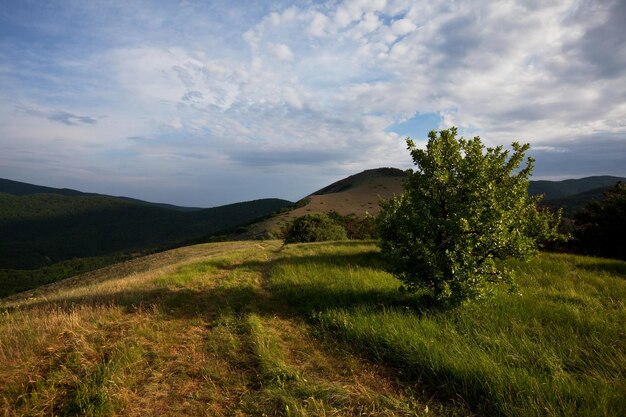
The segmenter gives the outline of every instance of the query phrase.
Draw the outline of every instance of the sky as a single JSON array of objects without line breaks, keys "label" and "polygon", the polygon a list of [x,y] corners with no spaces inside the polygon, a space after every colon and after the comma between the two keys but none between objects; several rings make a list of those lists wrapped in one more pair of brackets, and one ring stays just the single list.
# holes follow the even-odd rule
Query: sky
[{"label": "sky", "polygon": [[294,201],[334,181],[366,169],[388,166],[406,169],[412,165],[404,140],[408,135],[423,147],[428,131],[456,126],[464,137],[480,136],[487,146],[530,143],[535,163],[534,179],[561,179],[597,175],[626,175],[626,1],[551,0],[507,1],[476,0],[456,1],[355,0],[351,1],[277,1],[3,0],[0,9],[0,178],[183,205],[206,207],[273,196]]}]

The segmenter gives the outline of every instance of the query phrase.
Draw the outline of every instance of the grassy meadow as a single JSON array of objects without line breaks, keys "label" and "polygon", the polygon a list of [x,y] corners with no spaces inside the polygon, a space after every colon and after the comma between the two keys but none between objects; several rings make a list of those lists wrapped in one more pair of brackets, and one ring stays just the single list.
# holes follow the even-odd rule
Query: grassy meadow
[{"label": "grassy meadow", "polygon": [[511,416],[621,416],[626,408],[626,262],[556,254],[542,254],[527,263],[511,263],[517,272],[519,285],[516,295],[503,288],[492,298],[447,311],[433,309],[420,294],[400,294],[396,279],[382,271],[375,242],[343,242],[282,246],[281,241],[217,243],[191,246],[125,262],[0,300],[0,416],[89,415],[198,415],[227,416],[264,415],[323,416],[341,415],[422,416],[506,415]]}]

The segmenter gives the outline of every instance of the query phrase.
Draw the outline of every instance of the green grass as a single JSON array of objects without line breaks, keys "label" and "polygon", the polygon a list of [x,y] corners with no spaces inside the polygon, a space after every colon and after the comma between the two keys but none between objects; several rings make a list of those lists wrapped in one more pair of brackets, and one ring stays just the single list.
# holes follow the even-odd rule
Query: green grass
[{"label": "green grass", "polygon": [[0,416],[89,415],[341,416],[348,415],[402,416],[459,416],[476,415],[537,416],[621,416],[626,408],[626,262],[594,258],[543,253],[527,263],[508,262],[518,275],[520,295],[498,290],[495,297],[451,310],[437,310],[427,304],[422,296],[398,292],[399,282],[383,270],[375,242],[351,241],[285,246],[276,241],[218,243],[186,247],[126,262],[43,288],[0,300]]},{"label": "green grass", "polygon": [[459,402],[480,413],[524,416],[567,415],[621,415],[626,408],[626,310],[624,304],[626,298],[625,263],[584,257],[542,254],[528,263],[511,263],[519,277],[521,296],[503,291],[491,299],[471,304],[449,311],[436,311],[425,307],[420,296],[401,294],[397,290],[400,283],[379,268],[377,250],[373,244],[337,243],[288,247],[272,269],[268,285],[272,292],[314,323],[322,336],[340,340],[375,359],[395,367],[406,382],[426,385],[431,393],[443,400]]}]

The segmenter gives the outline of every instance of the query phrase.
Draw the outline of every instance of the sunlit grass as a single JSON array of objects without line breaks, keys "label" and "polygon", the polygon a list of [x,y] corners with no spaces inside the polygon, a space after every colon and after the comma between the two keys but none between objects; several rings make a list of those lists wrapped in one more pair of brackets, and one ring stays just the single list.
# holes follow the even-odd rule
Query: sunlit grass
[{"label": "sunlit grass", "polygon": [[338,243],[318,246],[291,246],[272,269],[268,286],[273,292],[315,323],[322,335],[340,340],[378,360],[396,367],[406,381],[425,384],[441,399],[456,401],[486,414],[501,413],[507,415],[621,415],[626,408],[626,338],[624,330],[626,326],[626,286],[623,262],[562,255],[541,255],[528,263],[512,263],[518,273],[521,296],[503,291],[491,299],[467,305],[451,311],[438,311],[425,307],[419,296],[403,295],[397,291],[398,281],[379,269],[376,246],[350,243]]},{"label": "sunlit grass", "polygon": [[128,262],[0,301],[0,415],[14,416],[75,415],[286,415],[309,416],[350,415],[441,415],[496,414],[516,416],[597,415],[621,415],[626,406],[626,262],[545,253],[527,263],[509,262],[518,274],[519,295],[499,290],[495,297],[446,311],[436,309],[418,295],[398,292],[399,282],[383,271],[375,242],[343,242],[283,246],[276,242],[236,242],[193,246]]}]

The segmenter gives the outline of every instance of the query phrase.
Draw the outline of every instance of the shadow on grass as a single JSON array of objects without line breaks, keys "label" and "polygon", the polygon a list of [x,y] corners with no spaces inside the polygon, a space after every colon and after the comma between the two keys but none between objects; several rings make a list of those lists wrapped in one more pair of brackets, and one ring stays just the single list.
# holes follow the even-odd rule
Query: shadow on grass
[{"label": "shadow on grass", "polygon": [[[419,313],[441,311],[428,295],[401,293],[396,286],[387,288],[366,288],[357,284],[349,287],[341,287],[299,283],[272,283],[270,275],[277,268],[284,266],[294,266],[313,268],[322,265],[328,266],[381,269],[383,264],[376,251],[355,254],[323,255],[294,255],[269,261],[251,261],[230,265],[221,260],[205,263],[223,271],[244,270],[262,273],[265,282],[263,290],[248,284],[237,286],[206,288],[201,289],[160,287],[147,289],[132,289],[111,293],[95,294],[51,300],[44,299],[18,307],[6,307],[1,310],[27,309],[49,306],[68,311],[78,306],[120,306],[131,312],[140,309],[155,306],[164,314],[180,318],[188,318],[200,316],[208,317],[218,315],[224,311],[239,313],[253,312],[263,315],[277,315],[289,317],[295,314],[309,318],[311,314],[330,309],[351,309],[361,307],[380,309],[398,307],[404,309],[408,308]],[[340,242],[340,246],[351,246],[362,245],[361,242]]]},{"label": "shadow on grass", "polygon": [[90,306],[96,307],[101,306],[115,306],[124,308],[128,313],[150,309],[156,307],[159,312],[173,318],[192,318],[199,317],[212,318],[225,311],[239,313],[258,311],[261,297],[257,290],[250,286],[231,288],[216,288],[199,290],[187,288],[181,289],[159,288],[144,290],[127,290],[118,292],[85,296],[69,297],[57,300],[44,300],[17,307],[10,306],[0,309],[9,312],[16,310],[25,310],[46,307],[52,307],[63,311],[70,312],[77,307]]},{"label": "shadow on grass", "polygon": [[599,260],[593,263],[588,263],[578,262],[574,265],[578,268],[592,272],[607,273],[618,276],[622,278],[626,278],[626,262],[617,260],[611,260],[607,259],[605,260]]},{"label": "shadow on grass", "polygon": [[[321,266],[332,266],[380,270],[382,262],[376,251],[355,254],[312,254],[294,255],[269,261],[249,261],[231,266],[220,261],[205,263],[222,271],[238,269],[254,271],[263,274],[264,282],[262,288],[247,282],[237,286],[219,286],[201,289],[161,287],[146,289],[132,289],[106,294],[93,294],[58,300],[42,300],[17,308],[26,309],[41,307],[53,307],[69,312],[80,306],[119,306],[129,313],[156,308],[160,314],[173,319],[185,319],[202,318],[206,320],[209,327],[216,325],[223,314],[243,315],[250,313],[271,317],[278,316],[287,319],[298,317],[310,322],[315,322],[314,316],[325,311],[340,309],[348,311],[363,308],[373,311],[388,309],[410,310],[417,314],[441,312],[427,295],[401,293],[394,284],[384,288],[368,287],[356,283],[344,286],[291,282],[278,282],[272,275],[278,268],[294,266],[312,269]],[[399,363],[394,356],[382,358],[374,354],[373,349],[361,344],[356,344],[348,338],[342,345],[345,349],[358,355],[367,354],[374,360],[381,360],[399,371],[398,378],[405,386],[412,386],[418,378],[428,382],[430,377],[414,369],[403,369],[403,363]],[[453,396],[449,390],[431,392],[422,388],[429,395],[448,402]],[[454,390],[467,382],[461,378],[455,380],[454,375],[444,375]],[[328,339],[338,342],[344,340],[339,336]],[[444,374],[440,373],[431,377],[434,381]],[[386,350],[393,352],[394,346],[387,346]],[[384,341],[379,341],[379,346],[384,346]],[[346,242],[346,246],[355,245]]]},{"label": "shadow on grass", "polygon": [[390,285],[383,287],[368,287],[359,282],[345,283],[345,285],[336,285],[326,282],[300,282],[288,280],[282,282],[272,279],[271,272],[283,268],[297,267],[312,271],[320,267],[336,267],[359,268],[372,271],[383,271],[384,263],[376,250],[357,254],[323,255],[308,255],[292,256],[274,261],[271,268],[269,276],[265,281],[268,288],[274,297],[284,301],[295,311],[309,318],[311,314],[331,309],[342,309],[347,310],[363,307],[370,309],[407,308],[419,314],[445,311],[447,307],[442,306],[435,301],[433,297],[425,293],[408,293],[399,291],[400,282],[389,275]]}]

